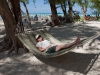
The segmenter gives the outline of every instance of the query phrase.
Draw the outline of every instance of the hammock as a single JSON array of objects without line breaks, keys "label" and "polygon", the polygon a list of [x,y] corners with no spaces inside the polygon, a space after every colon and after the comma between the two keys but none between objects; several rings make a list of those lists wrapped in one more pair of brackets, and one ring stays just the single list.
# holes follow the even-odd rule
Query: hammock
[{"label": "hammock", "polygon": [[[36,56],[45,57],[47,58],[59,56],[67,53],[75,48],[77,46],[73,46],[71,47],[57,52],[49,54],[48,53],[40,52],[36,46],[36,42],[35,37],[36,34],[41,34],[43,38],[48,40],[52,43],[54,43],[58,45],[63,44],[65,44],[61,42],[55,38],[50,34],[47,32],[48,31],[44,29],[44,30],[29,32],[31,33],[19,34],[16,35],[26,48]],[[93,36],[83,40],[82,39],[80,44],[84,44],[88,42],[88,40],[92,39],[99,36],[97,35],[99,34],[97,34]]]}]

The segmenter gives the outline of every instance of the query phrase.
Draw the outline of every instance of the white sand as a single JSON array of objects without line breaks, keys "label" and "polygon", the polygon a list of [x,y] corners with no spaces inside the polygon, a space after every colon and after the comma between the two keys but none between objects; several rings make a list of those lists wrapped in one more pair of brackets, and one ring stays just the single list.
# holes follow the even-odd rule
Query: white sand
[{"label": "white sand", "polygon": [[[19,50],[21,50],[19,54],[20,55],[15,55],[14,53],[10,54],[9,58],[6,54],[7,52],[0,53],[0,75],[87,75],[100,75],[100,55],[99,57],[100,51],[100,37],[99,37],[91,40],[86,43],[83,48],[75,49],[72,51],[64,55],[57,57],[53,58],[49,58],[35,57],[32,53],[28,53],[24,54],[22,49]],[[99,32],[100,32],[100,22],[94,21],[89,21],[91,22],[81,23],[69,24],[65,24],[61,27],[50,28],[49,31],[49,33],[53,35],[53,36],[61,41],[68,43],[70,43],[76,39],[76,36],[80,36],[81,38],[81,39],[89,37]],[[37,22],[33,22],[33,27],[43,26],[43,23]],[[3,30],[2,27],[1,29]],[[1,30],[0,32],[2,32]]]}]

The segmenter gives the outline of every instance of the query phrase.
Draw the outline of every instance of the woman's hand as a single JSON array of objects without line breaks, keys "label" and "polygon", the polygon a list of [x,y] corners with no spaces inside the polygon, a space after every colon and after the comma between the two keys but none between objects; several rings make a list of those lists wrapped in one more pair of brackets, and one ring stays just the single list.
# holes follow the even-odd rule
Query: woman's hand
[{"label": "woman's hand", "polygon": [[47,48],[38,47],[38,49],[42,52],[43,52],[51,47],[51,45],[49,46],[45,47]]},{"label": "woman's hand", "polygon": [[45,48],[46,49],[48,49],[52,46],[50,45]]}]

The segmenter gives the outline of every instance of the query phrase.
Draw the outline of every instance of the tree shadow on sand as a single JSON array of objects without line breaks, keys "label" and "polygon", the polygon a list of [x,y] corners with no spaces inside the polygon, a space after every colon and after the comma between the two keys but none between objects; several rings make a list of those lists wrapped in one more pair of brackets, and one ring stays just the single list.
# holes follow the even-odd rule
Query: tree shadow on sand
[{"label": "tree shadow on sand", "polygon": [[63,27],[54,28],[50,28],[48,32],[55,37],[60,40],[62,39],[66,39],[71,40],[72,37],[80,36],[82,38],[86,37],[90,37],[94,35],[98,32],[100,32],[100,29],[96,27],[94,27],[88,26],[84,24],[74,25],[68,24],[66,25],[61,26]]},{"label": "tree shadow on sand", "polygon": [[[1,61],[0,63],[0,74],[3,75],[34,75],[32,74],[37,75],[68,75],[72,74],[68,72],[71,71],[72,71],[74,75],[74,71],[75,72],[77,72],[85,75],[88,73],[94,64],[95,62],[98,58],[100,54],[86,54],[78,53],[70,52],[66,54],[61,56],[51,58],[47,58],[37,57],[36,58],[40,60],[40,61],[35,62],[34,55],[32,58],[32,55],[30,59],[29,57],[31,56],[24,55],[16,56],[7,57],[3,58],[5,57],[0,58],[0,59],[4,59],[1,64]],[[33,58],[33,62],[32,60],[31,64],[27,62],[30,62]],[[42,64],[39,64],[39,63],[41,60]],[[9,59],[8,61],[6,60]],[[76,75],[76,73],[75,74]]]}]

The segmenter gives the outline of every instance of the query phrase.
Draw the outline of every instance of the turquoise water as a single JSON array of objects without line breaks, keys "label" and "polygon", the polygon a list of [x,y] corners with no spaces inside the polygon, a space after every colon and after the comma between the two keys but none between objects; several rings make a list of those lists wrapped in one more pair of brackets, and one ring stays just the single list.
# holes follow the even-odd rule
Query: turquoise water
[{"label": "turquoise water", "polygon": [[[51,13],[30,13],[30,16],[34,17],[36,14],[39,16],[46,16],[51,15]],[[64,14],[62,13],[58,13],[59,16],[64,16]],[[78,15],[83,16],[83,14],[81,13]]]},{"label": "turquoise water", "polygon": [[[39,16],[47,16],[51,15],[51,13],[30,13],[30,16],[34,17],[36,14]],[[58,13],[58,15],[63,16],[63,13]]]}]

